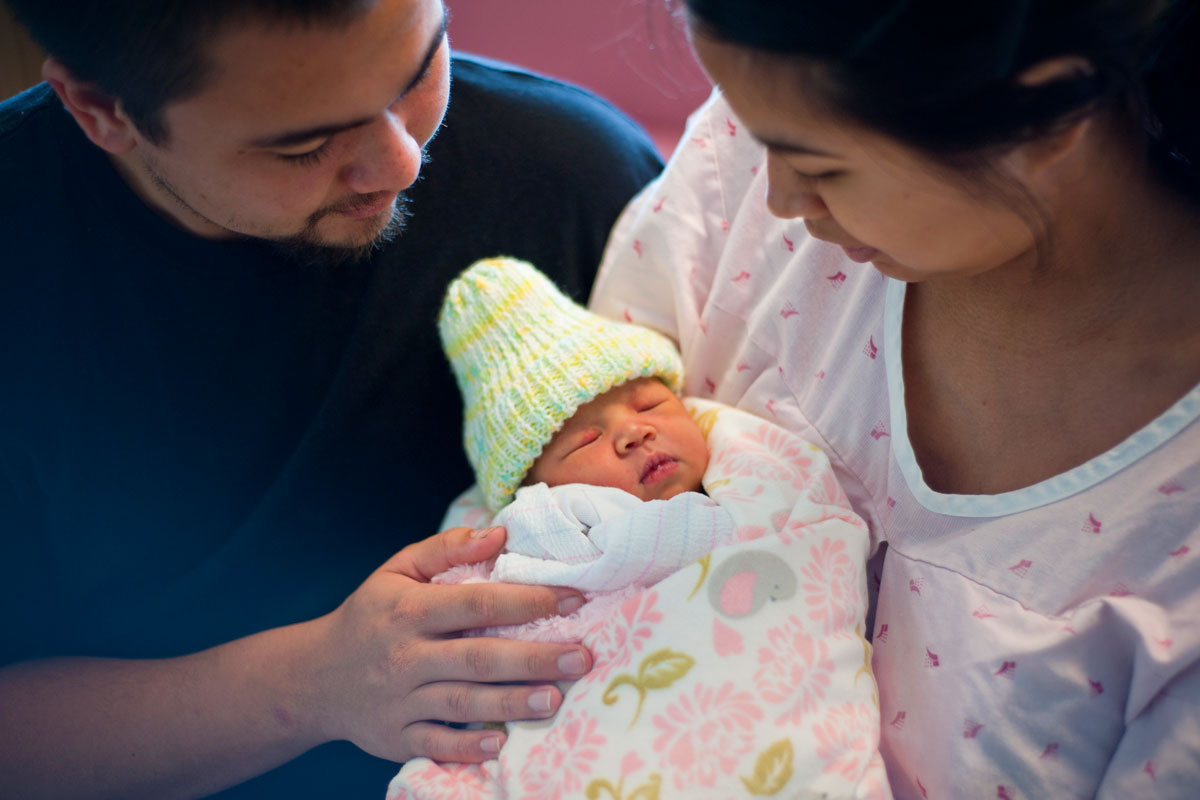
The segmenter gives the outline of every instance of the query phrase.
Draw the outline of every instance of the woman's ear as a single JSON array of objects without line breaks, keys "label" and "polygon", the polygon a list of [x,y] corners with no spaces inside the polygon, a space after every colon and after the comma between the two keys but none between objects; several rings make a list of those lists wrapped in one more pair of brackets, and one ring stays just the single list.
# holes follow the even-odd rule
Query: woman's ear
[{"label": "woman's ear", "polygon": [[42,76],[48,82],[87,137],[100,148],[114,155],[125,154],[137,145],[136,132],[131,120],[121,110],[119,101],[109,96],[91,84],[80,81],[57,59],[50,57],[43,63]]},{"label": "woman's ear", "polygon": [[[1052,171],[1080,150],[1080,146],[1093,126],[1093,118],[1089,115],[1083,115],[1065,124],[1056,125],[1050,132],[1024,143],[1020,148],[1021,164],[1028,178],[1037,178],[1048,171]],[[1091,61],[1079,56],[1060,56],[1037,63],[1023,71],[1017,78],[1017,84],[1033,88],[1063,80],[1093,75],[1095,71]]]},{"label": "woman's ear", "polygon": [[1091,61],[1081,56],[1073,55],[1064,55],[1041,61],[1027,68],[1017,76],[1017,83],[1023,86],[1036,87],[1066,79],[1095,75],[1095,68]]}]

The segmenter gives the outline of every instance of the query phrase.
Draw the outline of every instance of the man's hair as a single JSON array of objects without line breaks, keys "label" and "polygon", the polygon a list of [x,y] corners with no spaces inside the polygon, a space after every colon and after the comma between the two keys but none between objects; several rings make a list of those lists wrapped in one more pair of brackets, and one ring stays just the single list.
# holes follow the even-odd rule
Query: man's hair
[{"label": "man's hair", "polygon": [[114,99],[118,99],[140,132],[152,142],[163,143],[168,136],[161,112],[166,105],[200,92],[213,75],[206,48],[212,39],[230,26],[251,21],[303,27],[318,24],[344,26],[375,4],[376,0],[4,0],[40,46],[64,65],[78,79],[92,85]]}]

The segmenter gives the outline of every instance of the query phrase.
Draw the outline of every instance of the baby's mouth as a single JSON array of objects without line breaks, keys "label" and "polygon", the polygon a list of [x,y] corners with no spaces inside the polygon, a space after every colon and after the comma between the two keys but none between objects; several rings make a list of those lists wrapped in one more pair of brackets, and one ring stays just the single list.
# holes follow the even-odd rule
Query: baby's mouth
[{"label": "baby's mouth", "polygon": [[643,465],[639,481],[643,485],[653,485],[675,471],[678,460],[660,452],[649,456]]}]

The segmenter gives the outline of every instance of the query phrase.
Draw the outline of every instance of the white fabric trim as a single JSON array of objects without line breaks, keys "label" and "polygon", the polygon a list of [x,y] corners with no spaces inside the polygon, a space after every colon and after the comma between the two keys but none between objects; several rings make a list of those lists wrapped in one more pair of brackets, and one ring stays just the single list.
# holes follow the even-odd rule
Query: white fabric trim
[{"label": "white fabric trim", "polygon": [[1130,465],[1172,438],[1188,425],[1200,418],[1200,385],[1196,386],[1157,418],[1111,449],[1070,470],[1025,488],[993,495],[939,494],[925,483],[908,435],[901,347],[901,332],[907,283],[888,278],[884,324],[884,352],[889,396],[892,451],[912,495],[925,508],[935,513],[963,517],[998,517],[1014,514],[1056,502],[1094,486]]}]

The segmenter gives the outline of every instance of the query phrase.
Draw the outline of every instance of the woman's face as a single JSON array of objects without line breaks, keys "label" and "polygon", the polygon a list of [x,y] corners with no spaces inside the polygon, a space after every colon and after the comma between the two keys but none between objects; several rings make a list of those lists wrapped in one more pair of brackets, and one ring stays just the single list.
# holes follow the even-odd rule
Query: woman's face
[{"label": "woman's face", "polygon": [[[853,261],[870,262],[885,275],[908,281],[919,281],[937,276],[977,274],[1034,254],[1034,237],[1026,220],[1014,210],[1015,203],[997,197],[997,192],[940,169],[928,158],[890,138],[835,116],[806,97],[793,62],[694,34],[692,43],[709,76],[720,86],[745,130],[767,147],[769,211],[782,218],[802,218],[812,236],[842,246]],[[1005,182],[1022,186],[1019,148],[995,164]]]}]

